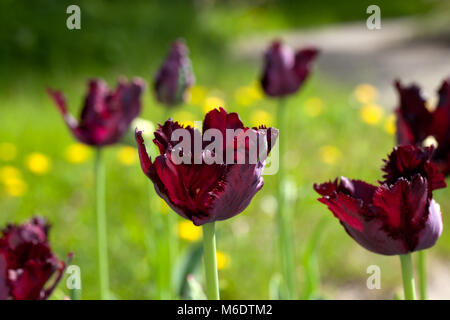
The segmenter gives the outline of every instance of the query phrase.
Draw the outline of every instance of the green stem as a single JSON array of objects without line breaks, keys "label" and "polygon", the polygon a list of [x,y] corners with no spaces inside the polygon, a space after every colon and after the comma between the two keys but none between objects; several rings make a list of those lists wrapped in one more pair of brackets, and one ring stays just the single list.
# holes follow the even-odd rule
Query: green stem
[{"label": "green stem", "polygon": [[216,253],[215,226],[215,222],[203,224],[203,239],[204,261],[205,274],[206,278],[207,298],[210,300],[220,300],[219,291],[219,286],[217,266]]},{"label": "green stem", "polygon": [[108,263],[107,240],[106,214],[105,209],[105,169],[102,157],[102,152],[99,147],[97,150],[95,166],[96,180],[96,199],[97,221],[97,232],[98,260],[99,274],[100,292],[102,300],[109,299],[109,286]]},{"label": "green stem", "polygon": [[278,228],[278,242],[280,258],[283,272],[283,281],[287,289],[286,296],[287,299],[296,299],[297,297],[296,281],[295,276],[295,264],[293,250],[292,221],[289,210],[286,210],[286,193],[284,189],[285,183],[285,173],[283,161],[283,156],[285,155],[288,129],[285,108],[286,110],[285,100],[280,99],[277,115],[278,128],[281,132],[278,139],[279,147],[279,159],[277,199],[278,199],[278,212],[277,216]]},{"label": "green stem", "polygon": [[426,262],[426,255],[424,250],[420,250],[417,254],[418,267],[419,273],[419,287],[420,299],[422,300],[426,300],[427,298],[427,283]]},{"label": "green stem", "polygon": [[413,271],[411,254],[409,252],[408,254],[400,255],[400,259],[401,263],[402,273],[404,292],[405,300],[414,300],[416,299],[415,288],[414,276]]}]

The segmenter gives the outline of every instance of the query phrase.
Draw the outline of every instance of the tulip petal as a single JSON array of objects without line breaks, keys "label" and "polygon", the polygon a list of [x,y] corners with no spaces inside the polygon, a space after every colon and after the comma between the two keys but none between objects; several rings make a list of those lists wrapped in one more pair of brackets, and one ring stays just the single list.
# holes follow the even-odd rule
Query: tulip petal
[{"label": "tulip petal", "polygon": [[408,87],[403,87],[399,80],[395,81],[395,86],[399,95],[400,101],[397,111],[398,126],[401,130],[397,130],[397,138],[400,144],[417,144],[427,137],[429,134],[429,129],[432,116],[425,105],[425,100],[422,96],[420,88],[416,85],[411,85]]},{"label": "tulip petal", "polygon": [[146,150],[146,149],[142,135],[142,131],[139,131],[136,127],[135,134],[135,138],[137,142],[139,156],[142,170],[148,177],[149,175],[151,165],[152,167],[152,162]]}]

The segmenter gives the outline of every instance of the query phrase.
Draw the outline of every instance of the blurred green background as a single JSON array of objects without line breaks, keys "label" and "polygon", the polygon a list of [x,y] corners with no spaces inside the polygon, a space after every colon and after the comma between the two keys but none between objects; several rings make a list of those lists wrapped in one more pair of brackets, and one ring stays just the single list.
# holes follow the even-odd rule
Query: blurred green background
[{"label": "blurred green background", "polygon": [[[75,252],[74,264],[81,266],[83,299],[98,299],[93,153],[75,142],[44,90],[48,86],[64,90],[72,113],[78,114],[85,92],[87,78],[102,77],[113,87],[119,76],[140,76],[149,83],[141,116],[155,125],[163,120],[168,111],[156,103],[150,90],[153,76],[173,40],[184,37],[189,47],[197,82],[191,91],[191,103],[169,111],[172,117],[183,122],[201,120],[207,110],[223,104],[228,111],[238,111],[246,125],[266,124],[275,126],[276,101],[264,98],[257,83],[262,63],[262,53],[259,49],[250,54],[240,54],[239,40],[279,37],[299,31],[306,33],[347,23],[358,23],[365,29],[366,9],[373,1],[277,1],[273,0],[245,1],[136,1],[22,1],[0,0],[0,224],[23,221],[36,214],[46,216],[53,225],[50,237],[52,246],[61,258],[69,252]],[[291,148],[282,163],[288,168],[294,225],[297,272],[300,294],[303,298],[392,298],[400,286],[399,262],[396,257],[383,257],[367,252],[350,239],[331,213],[317,201],[311,185],[342,175],[375,183],[380,177],[381,161],[394,147],[394,120],[390,110],[395,104],[384,105],[381,91],[371,83],[370,75],[364,74],[359,84],[331,77],[319,58],[316,68],[304,88],[288,100]],[[149,183],[139,167],[136,150],[125,145],[107,148],[107,205],[111,287],[114,297],[120,299],[161,299],[161,277],[168,277],[156,268],[164,255],[166,210],[152,191],[149,201]],[[272,299],[277,277],[275,207],[275,176],[265,176],[265,185],[242,215],[218,224],[218,249],[220,253],[221,294],[224,299]],[[408,1],[378,1],[384,19],[400,19],[413,17],[438,34],[449,30],[424,23],[441,19],[448,22],[448,7],[437,1],[412,0]],[[181,270],[183,258],[195,256],[200,234],[177,217],[177,227],[173,231],[179,238],[180,261],[172,267]],[[445,265],[450,257],[450,234],[446,230],[429,258]],[[382,289],[371,291],[366,288],[366,268],[374,263],[382,269]],[[81,7],[81,30],[66,29],[66,6],[75,3]],[[435,193],[447,224],[446,213],[450,209],[449,190],[440,190]],[[53,297],[60,298],[68,294],[63,280]],[[193,271],[198,281],[202,281],[201,268]],[[389,87],[393,79],[387,78],[383,82]],[[439,79],[433,79],[437,88]]]}]

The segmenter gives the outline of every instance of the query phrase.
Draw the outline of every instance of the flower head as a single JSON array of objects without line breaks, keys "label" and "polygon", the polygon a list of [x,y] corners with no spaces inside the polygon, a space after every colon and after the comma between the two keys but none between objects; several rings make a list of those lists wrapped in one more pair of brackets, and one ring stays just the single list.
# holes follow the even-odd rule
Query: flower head
[{"label": "flower head", "polygon": [[318,200],[326,205],[340,221],[349,235],[363,247],[376,253],[387,255],[398,255],[428,248],[434,245],[443,229],[440,207],[432,198],[432,191],[446,186],[444,177],[431,161],[432,148],[421,149],[412,145],[396,147],[385,162],[384,171],[384,180],[377,186],[358,180],[351,180],[345,177],[319,185],[315,184],[314,188],[322,197]]},{"label": "flower head", "polygon": [[[184,127],[170,119],[158,128],[155,134],[154,142],[158,147],[161,154],[152,161],[147,153],[141,131],[136,131],[136,136],[142,168],[145,174],[153,181],[156,191],[169,205],[176,212],[181,216],[192,221],[197,226],[209,222],[231,218],[244,210],[249,204],[253,197],[263,186],[262,172],[265,165],[265,159],[274,144],[278,134],[277,129],[253,128],[244,127],[237,113],[228,113],[223,109],[210,111],[205,117],[203,124],[203,133],[189,126]],[[212,132],[216,133],[213,139],[216,147],[210,150],[207,136]],[[183,147],[179,148],[179,142],[176,137],[180,129],[184,134],[182,140]],[[196,151],[196,139],[201,139],[200,146],[200,152]],[[256,147],[256,161],[252,162],[252,152]],[[227,134],[231,130],[234,135],[227,140]],[[177,154],[184,158],[182,162],[177,161]],[[221,153],[222,157],[214,158]]]},{"label": "flower head", "polygon": [[[3,234],[0,240],[0,299],[29,300],[40,300],[48,298],[59,281],[63,273],[65,267],[65,263],[57,258],[52,252],[47,238],[49,226],[45,220],[41,218],[33,218],[28,222],[21,225],[9,225],[3,230]],[[44,287],[49,280],[54,275],[57,275],[50,286]]]},{"label": "flower head", "polygon": [[166,59],[157,73],[154,82],[154,90],[156,97],[159,102],[168,106],[173,106],[186,101],[188,90],[195,82],[195,78],[192,69],[191,62],[188,56],[188,48],[182,40],[178,40],[174,42]]},{"label": "flower head", "polygon": [[117,143],[128,130],[131,123],[136,116],[140,113],[141,107],[141,95],[145,86],[143,80],[137,78],[128,83],[122,78],[115,91],[111,91],[104,81],[97,79],[89,81],[88,87],[88,91],[79,120],[75,119],[68,111],[65,99],[61,92],[48,89],[47,91],[58,107],[73,134],[79,141],[92,146],[103,146]]},{"label": "flower head", "polygon": [[288,46],[278,41],[274,41],[265,54],[264,67],[261,82],[263,90],[268,96],[277,97],[281,97],[295,93],[302,85],[308,76],[312,67],[312,63],[318,54],[320,52],[315,48],[305,48],[296,52],[295,52]]},{"label": "flower head", "polygon": [[420,88],[416,85],[412,85],[405,87],[397,80],[395,84],[399,95],[399,105],[396,111],[397,115],[397,140],[398,144],[414,144],[420,146],[424,145],[429,137],[433,137],[437,144],[436,149],[433,155],[433,160],[445,175],[450,175],[450,78],[443,81],[438,93],[439,97],[439,101],[435,110],[430,112],[426,105],[426,101],[422,95]]}]

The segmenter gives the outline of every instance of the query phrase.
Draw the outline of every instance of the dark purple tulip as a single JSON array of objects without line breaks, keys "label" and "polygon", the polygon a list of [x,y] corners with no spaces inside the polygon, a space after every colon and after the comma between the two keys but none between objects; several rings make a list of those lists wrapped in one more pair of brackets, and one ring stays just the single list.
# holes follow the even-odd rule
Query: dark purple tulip
[{"label": "dark purple tulip", "polygon": [[290,47],[275,40],[265,54],[264,68],[261,82],[263,90],[268,96],[277,97],[281,97],[295,93],[302,85],[308,76],[312,67],[312,63],[318,54],[320,52],[315,48],[307,48],[300,50],[295,53]]},{"label": "dark purple tulip", "polygon": [[173,106],[185,102],[188,88],[194,84],[195,80],[190,59],[188,55],[188,49],[184,42],[179,40],[173,44],[169,53],[166,59],[157,73],[154,82],[154,89],[156,97],[159,102],[168,106]]},{"label": "dark purple tulip", "polygon": [[325,204],[339,220],[349,235],[364,248],[373,252],[385,255],[398,255],[429,248],[433,246],[440,236],[443,228],[440,206],[432,199],[432,191],[446,186],[444,178],[436,166],[430,159],[433,151],[432,147],[421,149],[411,145],[394,148],[383,168],[385,180],[376,186],[357,180],[352,180],[342,177],[331,182],[314,185],[314,189],[323,197],[318,200]]},{"label": "dark purple tulip", "polygon": [[[189,155],[191,164],[184,163],[178,164],[174,162],[172,152],[177,143],[171,140],[173,131],[184,127],[170,119],[154,133],[155,137],[154,142],[159,148],[160,154],[152,161],[146,151],[141,131],[136,131],[136,137],[142,168],[144,172],[152,181],[159,196],[165,200],[173,210],[183,217],[192,221],[197,226],[210,222],[228,219],[242,212],[249,204],[254,195],[262,188],[263,184],[262,172],[265,165],[265,158],[261,157],[253,164],[249,161],[231,164],[219,163],[208,164],[204,161],[212,152],[204,151],[200,153],[200,164],[195,164],[194,160],[195,154],[184,150]],[[265,139],[268,154],[278,135],[278,129],[250,128],[244,127],[237,113],[228,113],[223,109],[210,111],[205,117],[203,124],[203,135],[207,129],[217,129],[226,137],[225,129],[242,129],[243,134],[251,130],[256,136]],[[235,155],[248,153],[249,147],[254,141],[235,138],[231,143],[222,143],[224,154],[233,151]],[[202,133],[188,126],[184,128],[194,142],[194,135],[198,135],[202,140]],[[204,148],[208,144],[202,144]]]},{"label": "dark purple tulip", "polygon": [[136,78],[129,82],[121,79],[115,91],[111,91],[105,82],[97,79],[89,81],[88,89],[83,108],[81,113],[80,120],[75,119],[68,111],[64,95],[61,92],[48,89],[48,93],[57,105],[74,136],[80,141],[86,144],[94,146],[103,146],[117,143],[129,129],[130,123],[139,115],[141,108],[141,95],[145,86],[143,80]]},{"label": "dark purple tulip", "polygon": [[[65,263],[57,258],[52,252],[47,238],[49,227],[45,220],[40,218],[33,218],[28,222],[21,225],[10,225],[2,231],[3,235],[0,239],[0,300],[10,299],[17,300],[42,300],[48,298],[59,281],[65,268]],[[54,279],[49,286],[45,286],[49,279],[55,275]]]},{"label": "dark purple tulip", "polygon": [[398,144],[414,144],[421,147],[427,137],[433,136],[438,144],[432,158],[442,172],[446,175],[450,175],[450,78],[444,81],[438,92],[439,96],[439,100],[437,108],[432,112],[426,108],[426,102],[422,95],[419,87],[415,85],[411,85],[407,87],[403,87],[399,81],[395,83],[400,99],[399,105],[396,111],[397,115],[397,140]]}]

